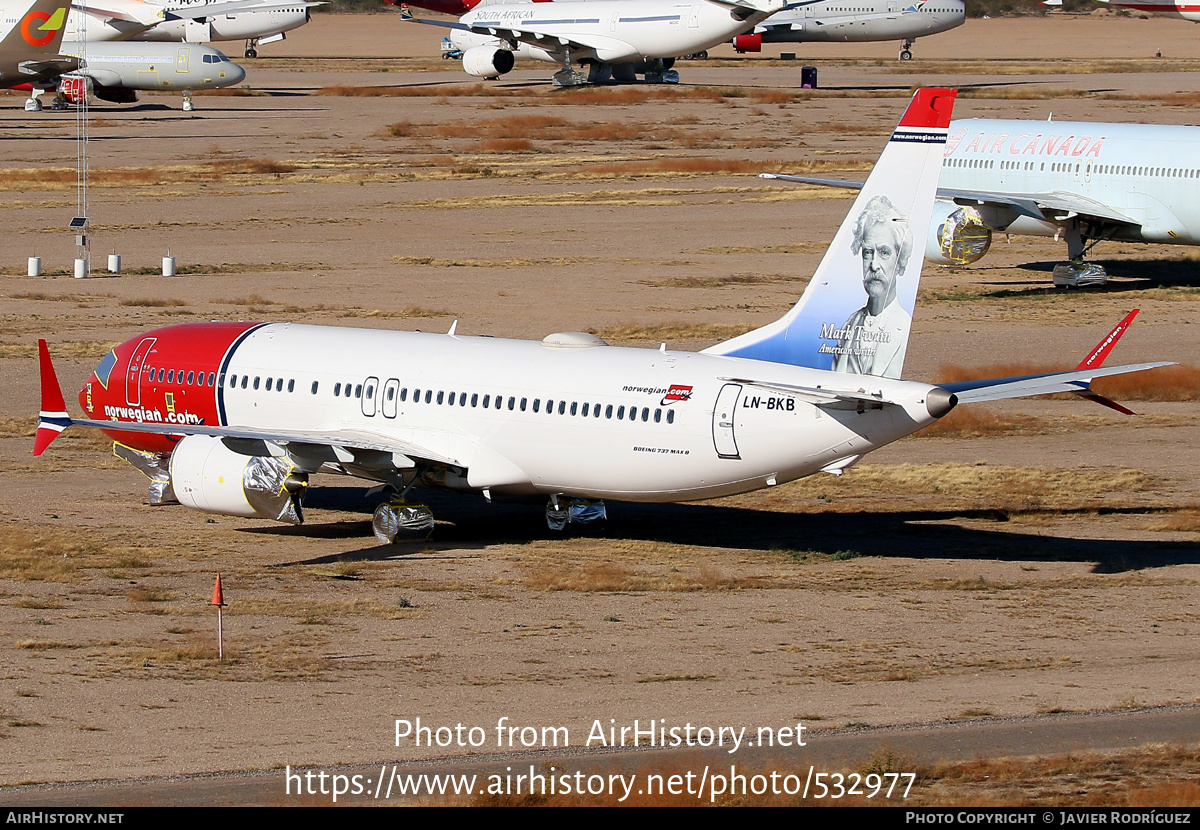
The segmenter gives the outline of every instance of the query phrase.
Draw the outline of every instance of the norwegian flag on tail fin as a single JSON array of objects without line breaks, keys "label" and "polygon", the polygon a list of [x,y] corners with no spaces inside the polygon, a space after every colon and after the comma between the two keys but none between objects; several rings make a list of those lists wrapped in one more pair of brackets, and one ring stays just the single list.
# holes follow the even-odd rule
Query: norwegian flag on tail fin
[{"label": "norwegian flag on tail fin", "polygon": [[51,360],[46,341],[39,338],[39,352],[41,387],[41,407],[35,436],[34,455],[40,455],[63,430],[72,423],[67,411],[59,382]]}]

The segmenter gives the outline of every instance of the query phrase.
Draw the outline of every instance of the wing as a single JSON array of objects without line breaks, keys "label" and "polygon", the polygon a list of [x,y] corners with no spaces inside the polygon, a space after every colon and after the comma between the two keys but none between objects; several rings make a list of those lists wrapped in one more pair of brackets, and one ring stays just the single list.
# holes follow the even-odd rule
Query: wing
[{"label": "wing", "polygon": [[[1012,194],[997,192],[973,191],[938,187],[937,198],[965,205],[1000,207],[1009,209],[1020,215],[1051,223],[1062,222],[1075,217],[1081,217],[1137,227],[1140,223],[1102,203],[1080,195],[1054,191],[1038,194]],[[765,173],[760,178],[831,187],[841,187],[851,189],[861,189],[863,182]]]},{"label": "wing", "polygon": [[[625,54],[631,49],[625,41],[598,35],[560,34],[527,28],[532,25],[547,25],[598,24],[600,18],[556,16],[552,18],[540,18],[521,21],[522,25],[517,25],[512,21],[493,20],[480,16],[469,24],[458,21],[441,21],[415,18],[406,8],[402,10],[402,19],[420,24],[471,32],[475,34],[497,38],[509,44],[514,49],[520,43],[552,53],[592,51],[601,54]],[[552,11],[584,4],[536,3],[538,7],[555,7]],[[487,12],[487,7],[476,7],[479,12]]]},{"label": "wing", "polygon": [[23,61],[18,66],[18,70],[21,74],[42,77],[54,77],[77,70],[80,64],[79,58],[61,55],[48,60],[36,61]]}]

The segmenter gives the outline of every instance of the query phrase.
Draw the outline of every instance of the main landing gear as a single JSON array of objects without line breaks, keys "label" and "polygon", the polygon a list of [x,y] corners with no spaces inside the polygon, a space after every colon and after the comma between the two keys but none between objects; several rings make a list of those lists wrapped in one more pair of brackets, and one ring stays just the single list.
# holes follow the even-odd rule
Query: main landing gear
[{"label": "main landing gear", "polygon": [[555,495],[550,497],[546,510],[546,519],[549,529],[556,531],[565,531],[569,525],[590,525],[606,521],[606,509],[603,501],[578,498],[569,498]]},{"label": "main landing gear", "polygon": [[1084,261],[1083,256],[1104,237],[1097,237],[1088,242],[1082,234],[1081,224],[1078,219],[1073,219],[1064,228],[1062,234],[1067,242],[1069,262],[1057,264],[1052,271],[1053,284],[1058,288],[1073,288],[1091,285],[1104,285],[1107,281],[1108,276],[1102,265]]},{"label": "main landing gear", "polygon": [[903,42],[899,56],[900,61],[907,61],[912,60],[913,56],[911,49],[914,43],[914,39],[907,39]]},{"label": "main landing gear", "polygon": [[379,544],[390,544],[407,539],[425,539],[432,533],[435,523],[432,512],[427,505],[407,503],[399,498],[379,505],[374,512],[372,520],[372,531]]},{"label": "main landing gear", "polygon": [[253,59],[258,57],[258,53],[256,48],[259,42],[257,38],[246,40],[246,45],[244,53],[244,58]]}]

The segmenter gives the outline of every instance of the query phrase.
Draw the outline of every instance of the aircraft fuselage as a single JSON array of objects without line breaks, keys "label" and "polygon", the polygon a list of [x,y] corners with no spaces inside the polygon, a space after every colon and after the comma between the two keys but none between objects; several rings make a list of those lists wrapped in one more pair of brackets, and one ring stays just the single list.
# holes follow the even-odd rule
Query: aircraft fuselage
[{"label": "aircraft fuselage", "polygon": [[[90,418],[142,423],[204,425],[301,433],[356,437],[360,444],[411,445],[439,461],[425,473],[425,484],[498,496],[548,494],[654,502],[708,498],[753,490],[805,476],[888,443],[935,420],[925,399],[934,387],[924,383],[857,376],[760,361],[696,353],[407,332],[320,327],[294,324],[202,323],[150,331],[119,346],[102,362],[80,393],[79,402]],[[799,395],[758,385],[828,386],[832,382],[866,390],[900,405],[831,408],[814,405]],[[325,457],[326,469],[383,480],[407,464],[398,454],[361,451]],[[169,453],[179,439],[169,435],[111,431],[116,440],[147,452]]]}]

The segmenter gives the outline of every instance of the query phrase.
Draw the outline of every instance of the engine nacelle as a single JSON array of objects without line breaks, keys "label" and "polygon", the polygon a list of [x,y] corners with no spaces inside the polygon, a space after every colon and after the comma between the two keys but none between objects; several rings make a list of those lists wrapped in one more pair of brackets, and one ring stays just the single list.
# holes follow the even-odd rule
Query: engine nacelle
[{"label": "engine nacelle", "polygon": [[84,102],[89,94],[95,91],[92,79],[77,75],[65,75],[60,80],[58,93],[68,102],[74,104],[79,104]]},{"label": "engine nacelle", "polygon": [[491,45],[479,45],[466,50],[462,57],[464,71],[468,74],[477,77],[497,77],[511,71],[515,64],[514,52]]},{"label": "engine nacelle", "polygon": [[96,98],[107,102],[121,104],[129,104],[137,102],[138,98],[138,93],[136,90],[119,87],[111,87],[97,84],[93,86],[93,93]]},{"label": "engine nacelle", "polygon": [[761,32],[753,34],[744,34],[736,36],[733,41],[734,48],[737,53],[745,53],[750,52],[757,53],[761,52],[763,39]]},{"label": "engine nacelle", "polygon": [[253,518],[257,517],[298,524],[301,519],[293,494],[301,493],[307,482],[305,474],[297,472],[295,466],[289,459],[266,456],[248,456],[231,451],[219,438],[200,435],[191,435],[183,438],[171,453],[169,468],[171,484],[179,502],[200,511]]},{"label": "engine nacelle", "polygon": [[989,249],[992,239],[992,229],[986,224],[978,210],[970,206],[960,206],[952,202],[936,201],[926,246],[925,258],[935,264],[947,266],[972,264],[983,257]]}]

